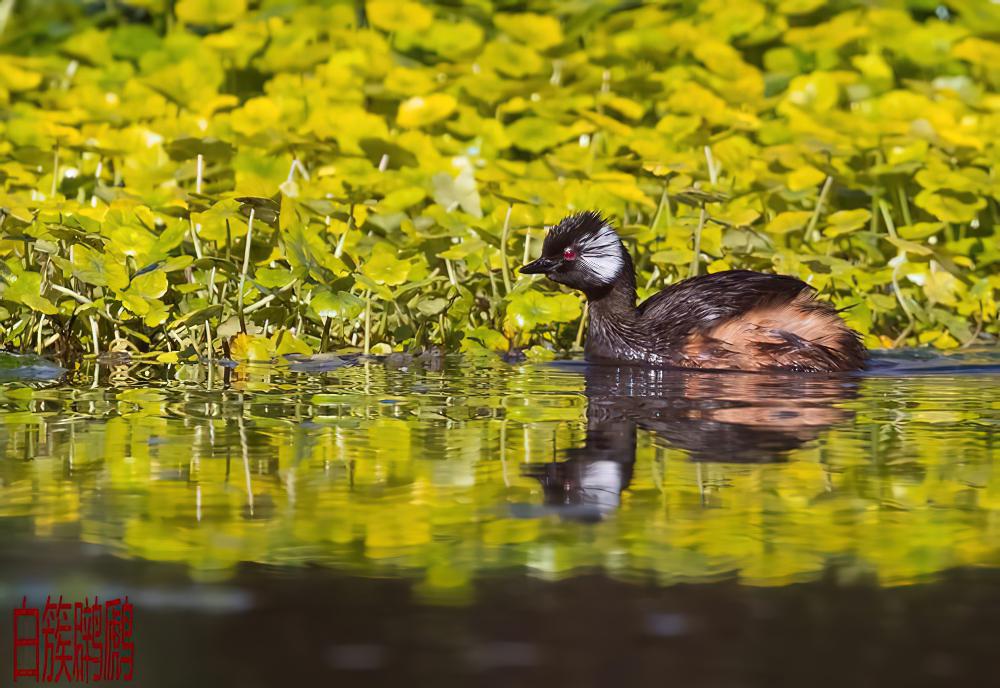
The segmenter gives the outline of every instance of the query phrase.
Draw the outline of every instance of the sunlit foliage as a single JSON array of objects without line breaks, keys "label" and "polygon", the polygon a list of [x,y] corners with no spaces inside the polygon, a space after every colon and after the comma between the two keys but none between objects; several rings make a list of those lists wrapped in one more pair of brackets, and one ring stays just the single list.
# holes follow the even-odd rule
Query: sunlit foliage
[{"label": "sunlit foliage", "polygon": [[633,4],[599,0],[512,2],[295,2],[288,0],[136,0],[102,3],[24,1],[0,4],[0,319],[4,346],[62,355],[120,350],[172,360],[193,356],[256,359],[349,347],[380,353],[411,346],[501,350],[520,345],[539,357],[580,344],[583,333],[579,300],[517,274],[516,266],[537,253],[545,226],[573,210],[599,208],[615,218],[636,257],[642,297],[691,274],[743,267],[794,274],[815,285],[874,346],[926,343],[947,348],[998,335],[1000,158],[1000,5],[984,2],[757,0]]}]

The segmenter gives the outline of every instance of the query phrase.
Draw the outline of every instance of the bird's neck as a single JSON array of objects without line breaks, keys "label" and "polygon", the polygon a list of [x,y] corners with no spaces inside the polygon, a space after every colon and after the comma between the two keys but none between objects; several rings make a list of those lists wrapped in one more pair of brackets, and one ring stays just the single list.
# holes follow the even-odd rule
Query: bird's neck
[{"label": "bird's neck", "polygon": [[634,274],[630,270],[626,270],[614,283],[607,287],[587,293],[590,318],[617,318],[634,317],[636,313],[636,307],[637,295]]},{"label": "bird's neck", "polygon": [[639,315],[636,306],[637,297],[634,273],[630,261],[620,277],[608,287],[587,293],[589,318],[586,351],[589,357],[616,359],[636,345],[635,337]]}]

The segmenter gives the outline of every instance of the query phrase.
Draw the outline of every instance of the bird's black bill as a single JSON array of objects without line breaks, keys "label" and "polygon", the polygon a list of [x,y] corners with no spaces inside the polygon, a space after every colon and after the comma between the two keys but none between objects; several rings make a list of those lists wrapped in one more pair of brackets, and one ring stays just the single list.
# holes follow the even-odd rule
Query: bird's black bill
[{"label": "bird's black bill", "polygon": [[523,274],[546,274],[556,267],[557,261],[544,257],[538,259],[519,268],[519,272]]}]

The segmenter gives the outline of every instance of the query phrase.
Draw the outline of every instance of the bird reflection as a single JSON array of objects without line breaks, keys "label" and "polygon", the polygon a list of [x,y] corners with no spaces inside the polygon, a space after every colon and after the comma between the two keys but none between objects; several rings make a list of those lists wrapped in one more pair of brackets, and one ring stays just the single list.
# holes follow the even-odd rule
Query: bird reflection
[{"label": "bird reflection", "polygon": [[658,370],[638,367],[588,366],[584,371],[588,403],[585,445],[567,450],[564,459],[524,468],[527,475],[537,478],[543,487],[546,505],[565,507],[564,515],[588,520],[599,519],[618,508],[622,492],[630,484],[635,459],[638,427],[653,434],[655,440],[687,452],[691,460],[701,462],[768,463],[786,460],[788,453],[819,437],[828,427],[852,419],[853,413],[836,405],[857,395],[858,379],[841,376],[794,375]]}]

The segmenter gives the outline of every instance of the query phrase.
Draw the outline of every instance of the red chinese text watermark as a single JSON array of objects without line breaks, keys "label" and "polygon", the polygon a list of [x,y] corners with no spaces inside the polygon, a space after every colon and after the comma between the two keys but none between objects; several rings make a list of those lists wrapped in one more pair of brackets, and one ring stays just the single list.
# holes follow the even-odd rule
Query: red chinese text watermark
[{"label": "red chinese text watermark", "polygon": [[131,681],[134,673],[133,606],[127,598],[107,600],[102,604],[98,599],[70,603],[60,596],[57,601],[48,596],[43,609],[28,607],[26,598],[22,598],[22,606],[13,610],[13,680],[50,683],[69,682]]}]

